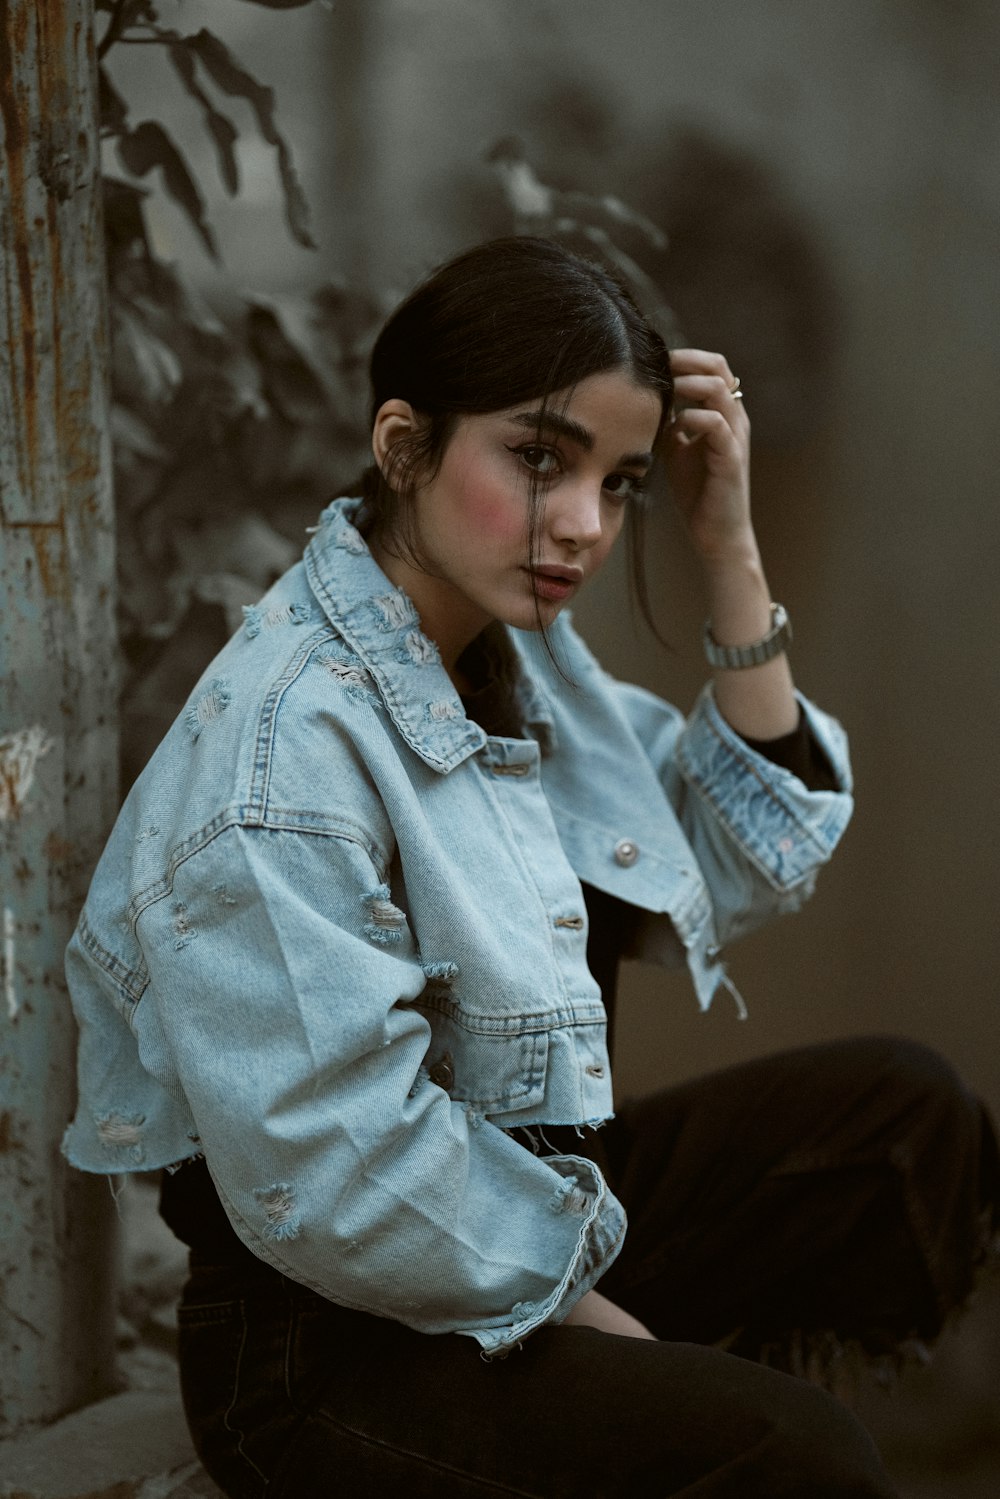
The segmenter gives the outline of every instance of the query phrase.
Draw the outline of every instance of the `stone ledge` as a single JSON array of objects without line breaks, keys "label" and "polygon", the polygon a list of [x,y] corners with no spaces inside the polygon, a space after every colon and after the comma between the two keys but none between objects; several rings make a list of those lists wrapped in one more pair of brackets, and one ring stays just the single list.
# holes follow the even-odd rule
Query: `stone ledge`
[{"label": "stone ledge", "polygon": [[197,1460],[186,1427],[178,1393],[129,1391],[76,1411],[49,1426],[0,1443],[0,1499],[222,1499],[221,1491],[211,1482]]}]

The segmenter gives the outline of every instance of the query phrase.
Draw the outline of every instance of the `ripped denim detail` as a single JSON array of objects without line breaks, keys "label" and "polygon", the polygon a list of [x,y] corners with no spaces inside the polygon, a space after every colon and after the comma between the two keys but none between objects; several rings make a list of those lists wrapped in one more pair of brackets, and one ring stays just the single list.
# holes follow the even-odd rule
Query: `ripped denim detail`
[{"label": "ripped denim detail", "polygon": [[387,945],[399,942],[402,938],[406,925],[406,914],[392,902],[390,889],[385,883],[364,897],[363,903],[368,909],[370,920],[363,926],[364,935],[371,941],[379,945]]},{"label": "ripped denim detail", "polygon": [[745,1327],[736,1328],[713,1345],[781,1372],[791,1374],[831,1393],[850,1407],[856,1404],[864,1386],[874,1380],[881,1388],[894,1391],[908,1369],[932,1364],[937,1343],[964,1316],[986,1280],[996,1280],[1000,1266],[1000,1234],[993,1226],[991,1213],[984,1214],[979,1244],[974,1255],[974,1282],[968,1294],[949,1310],[940,1329],[933,1337],[903,1336],[887,1328],[874,1328],[861,1336],[839,1334],[831,1329],[793,1329],[782,1337],[764,1339]]},{"label": "ripped denim detail", "polygon": [[448,996],[451,992],[459,972],[458,965],[452,962],[425,962],[421,964],[426,980],[425,989],[422,998],[439,1000]]},{"label": "ripped denim detail", "polygon": [[227,683],[220,679],[214,679],[202,693],[190,705],[184,713],[184,722],[192,738],[197,741],[205,727],[222,716],[231,701],[231,692]]},{"label": "ripped denim detail", "polygon": [[268,629],[287,624],[300,625],[308,622],[314,616],[310,604],[290,603],[265,610],[261,609],[259,605],[243,606],[244,626],[245,633],[248,639],[254,639],[260,634],[262,629]]},{"label": "ripped denim detail", "polygon": [[464,712],[460,703],[456,700],[445,699],[428,703],[425,709],[425,716],[429,722],[443,722],[465,717]]},{"label": "ripped denim detail", "polygon": [[301,1231],[301,1224],[296,1214],[296,1202],[290,1186],[286,1183],[276,1183],[266,1188],[255,1188],[253,1195],[263,1209],[265,1217],[264,1237],[277,1241],[291,1240],[298,1237]]},{"label": "ripped denim detail", "polygon": [[441,661],[440,652],[436,644],[417,628],[409,632],[394,654],[397,662],[404,665],[414,664],[419,666],[440,665]]},{"label": "ripped denim detail", "polygon": [[414,1098],[417,1094],[429,1081],[429,1070],[426,1064],[421,1064],[415,1076],[413,1083],[408,1091],[407,1097],[410,1099]]},{"label": "ripped denim detail", "polygon": [[589,1199],[587,1193],[579,1187],[579,1179],[573,1174],[562,1179],[554,1190],[549,1200],[549,1205],[556,1213],[567,1212],[579,1214],[585,1213],[589,1205]]},{"label": "ripped denim detail", "polygon": [[179,901],[174,907],[173,928],[175,935],[174,950],[182,950],[198,935],[197,931],[191,924],[186,905]]},{"label": "ripped denim detail", "polygon": [[379,630],[387,632],[420,625],[414,605],[405,594],[398,590],[392,593],[374,598],[372,602]]},{"label": "ripped denim detail", "polygon": [[317,652],[316,659],[329,673],[336,683],[351,695],[362,701],[377,705],[381,703],[374,681],[359,657],[345,647],[332,646]]},{"label": "ripped denim detail", "polygon": [[117,1156],[124,1155],[138,1166],[144,1159],[142,1129],[146,1121],[146,1116],[141,1114],[129,1115],[111,1113],[98,1117],[95,1121],[98,1138],[106,1151]]}]

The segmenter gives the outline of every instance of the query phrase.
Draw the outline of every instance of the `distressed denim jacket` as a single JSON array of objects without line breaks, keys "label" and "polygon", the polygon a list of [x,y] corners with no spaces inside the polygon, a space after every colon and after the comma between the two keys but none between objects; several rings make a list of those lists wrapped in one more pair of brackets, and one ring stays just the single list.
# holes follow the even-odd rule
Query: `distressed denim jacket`
[{"label": "distressed denim jacket", "polygon": [[557,675],[537,635],[509,631],[521,671],[517,694],[526,737],[493,739],[468,717],[409,599],[387,581],[354,525],[357,501],[337,501],[326,510],[303,559],[272,588],[209,668],[128,798],[96,872],[68,957],[68,980],[80,1027],[79,1106],[63,1148],[79,1168],[108,1173],[157,1168],[203,1152],[235,1232],[258,1257],[338,1303],[397,1319],[421,1331],[469,1333],[488,1355],[504,1352],[548,1320],[559,1321],[610,1265],[624,1239],[624,1213],[595,1166],[582,1156],[535,1156],[506,1131],[530,1124],[598,1124],[612,1114],[604,1009],[586,960],[584,881],[641,909],[635,955],[688,966],[703,1007],[725,976],[718,954],[727,941],[805,899],[850,816],[849,770],[840,726],[804,700],[803,709],[843,788],[819,793],[751,750],[721,718],[707,689],[688,720],[647,692],[615,683],[597,664],[564,616],[550,635],[573,686]]}]

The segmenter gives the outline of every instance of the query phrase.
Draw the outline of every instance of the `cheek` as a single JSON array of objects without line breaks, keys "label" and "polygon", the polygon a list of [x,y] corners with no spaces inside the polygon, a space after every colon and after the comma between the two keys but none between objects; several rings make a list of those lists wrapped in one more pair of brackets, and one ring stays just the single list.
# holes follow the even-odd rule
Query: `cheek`
[{"label": "cheek", "polygon": [[468,526],[485,542],[503,543],[522,540],[525,528],[526,510],[524,498],[513,489],[507,476],[485,463],[468,469],[463,477],[461,497],[462,512]]}]

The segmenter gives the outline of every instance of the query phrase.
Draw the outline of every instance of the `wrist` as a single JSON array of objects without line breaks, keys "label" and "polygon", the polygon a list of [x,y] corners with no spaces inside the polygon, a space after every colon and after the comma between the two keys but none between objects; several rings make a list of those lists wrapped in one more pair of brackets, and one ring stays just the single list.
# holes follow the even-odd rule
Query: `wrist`
[{"label": "wrist", "polygon": [[731,576],[748,577],[757,574],[763,575],[763,565],[755,533],[752,529],[729,535],[711,545],[705,545],[695,550],[711,586],[717,579],[726,579]]},{"label": "wrist", "polygon": [[756,548],[752,553],[739,558],[732,554],[724,563],[716,563],[706,568],[705,576],[707,611],[712,633],[718,644],[726,646],[746,644],[761,637],[771,626],[771,592]]},{"label": "wrist", "polygon": [[791,625],[786,611],[782,605],[771,602],[769,627],[765,633],[754,640],[738,644],[721,642],[714,632],[711,619],[705,623],[703,640],[705,653],[710,665],[717,670],[738,670],[763,665],[784,653],[792,637]]}]

